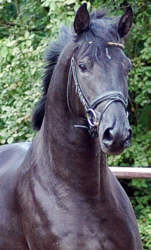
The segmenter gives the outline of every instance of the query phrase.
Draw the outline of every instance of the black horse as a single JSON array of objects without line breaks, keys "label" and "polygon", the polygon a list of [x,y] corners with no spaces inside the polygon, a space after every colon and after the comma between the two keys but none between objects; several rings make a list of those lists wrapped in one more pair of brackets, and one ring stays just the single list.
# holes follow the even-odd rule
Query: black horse
[{"label": "black horse", "polygon": [[35,112],[33,120],[34,125],[39,131],[33,142],[2,146],[0,152],[0,250],[128,250],[141,250],[142,248],[135,216],[130,201],[117,180],[112,174],[106,165],[106,153],[116,154],[121,152],[129,145],[131,134],[131,129],[128,122],[126,109],[128,96],[127,83],[127,76],[131,66],[130,60],[124,55],[123,46],[120,42],[120,38],[127,34],[132,24],[133,14],[131,8],[127,8],[123,16],[119,19],[106,17],[105,13],[98,11],[89,14],[85,3],[78,9],[74,22],[74,30],[63,28],[60,34],[60,38],[48,49],[47,56],[48,63],[44,79],[44,95]]}]

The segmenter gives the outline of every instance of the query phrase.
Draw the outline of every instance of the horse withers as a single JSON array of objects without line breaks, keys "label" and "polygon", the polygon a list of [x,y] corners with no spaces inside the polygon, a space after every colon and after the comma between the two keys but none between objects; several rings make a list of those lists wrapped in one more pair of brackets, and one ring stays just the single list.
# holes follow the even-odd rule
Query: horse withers
[{"label": "horse withers", "polygon": [[63,27],[60,33],[58,40],[49,47],[46,54],[47,65],[43,82],[44,86],[43,96],[33,115],[33,125],[39,131],[32,144],[26,143],[2,146],[0,152],[0,250],[133,250],[141,250],[142,248],[135,215],[129,199],[116,178],[110,171],[106,164],[106,154],[119,154],[130,144],[131,130],[127,116],[128,89],[127,84],[127,78],[131,63],[124,53],[120,39],[128,33],[132,24],[133,16],[132,10],[129,6],[121,18],[108,18],[105,13],[97,10],[89,14],[85,3],[77,11],[74,22],[74,29]]}]

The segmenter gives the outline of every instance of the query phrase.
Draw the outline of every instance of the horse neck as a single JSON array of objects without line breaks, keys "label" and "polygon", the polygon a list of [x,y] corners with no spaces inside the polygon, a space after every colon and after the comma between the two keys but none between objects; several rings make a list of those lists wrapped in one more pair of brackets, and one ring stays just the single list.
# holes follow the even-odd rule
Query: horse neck
[{"label": "horse neck", "polygon": [[47,148],[47,156],[49,163],[47,167],[49,168],[48,171],[50,171],[54,174],[65,183],[73,188],[78,192],[83,193],[89,197],[96,198],[100,194],[101,182],[105,182],[106,170],[106,160],[105,156],[101,151],[98,139],[92,139],[86,130],[80,129],[74,127],[74,123],[77,118],[70,114],[67,105],[67,99],[66,94],[69,66],[69,64],[60,61],[57,66],[52,77],[51,88],[49,88],[44,121],[41,133],[42,133],[43,137],[43,148]]}]

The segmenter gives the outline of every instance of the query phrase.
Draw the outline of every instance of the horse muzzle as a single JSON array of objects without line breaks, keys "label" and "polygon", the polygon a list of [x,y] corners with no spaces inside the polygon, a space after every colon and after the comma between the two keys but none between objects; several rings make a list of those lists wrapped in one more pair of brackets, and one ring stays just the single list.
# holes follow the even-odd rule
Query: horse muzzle
[{"label": "horse muzzle", "polygon": [[119,105],[113,104],[109,109],[107,113],[105,114],[104,115],[102,122],[99,127],[98,130],[99,137],[101,148],[104,153],[113,154],[118,154],[122,153],[124,149],[130,146],[131,139],[132,135],[132,130],[129,124],[128,118],[127,118],[126,114],[121,105]]},{"label": "horse muzzle", "polygon": [[113,154],[118,154],[122,153],[124,149],[130,146],[131,139],[132,133],[132,129],[130,128],[126,129],[126,131],[125,136],[122,135],[117,131],[113,128],[109,128],[109,127],[104,130],[101,141],[101,146],[102,150],[104,153]]}]

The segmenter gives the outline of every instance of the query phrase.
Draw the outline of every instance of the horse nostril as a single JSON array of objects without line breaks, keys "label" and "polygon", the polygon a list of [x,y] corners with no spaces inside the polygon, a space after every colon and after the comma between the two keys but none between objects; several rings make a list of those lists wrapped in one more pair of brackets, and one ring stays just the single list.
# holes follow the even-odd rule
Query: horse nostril
[{"label": "horse nostril", "polygon": [[104,132],[103,137],[103,142],[104,144],[109,146],[110,145],[112,144],[114,138],[113,137],[112,129],[111,128],[107,128]]},{"label": "horse nostril", "polygon": [[132,130],[130,127],[127,131],[127,133],[125,139],[124,138],[122,135],[118,134],[116,130],[112,128],[106,128],[108,129],[104,129],[106,130],[104,131],[102,140],[103,144],[107,147],[111,147],[113,144],[115,148],[116,147],[120,145],[125,147],[125,148],[129,146],[130,144],[130,140],[132,136]]}]

